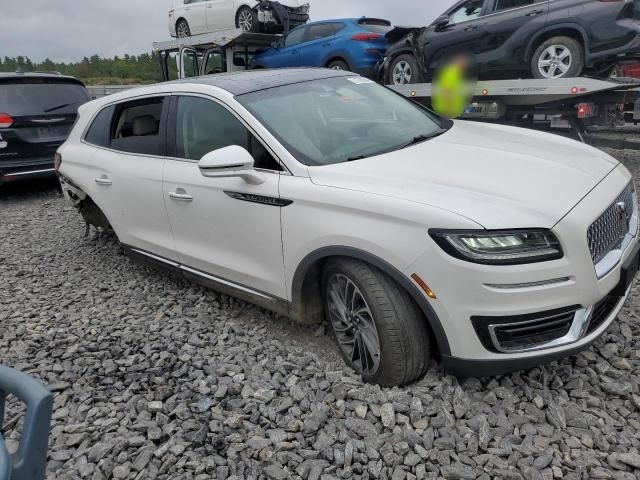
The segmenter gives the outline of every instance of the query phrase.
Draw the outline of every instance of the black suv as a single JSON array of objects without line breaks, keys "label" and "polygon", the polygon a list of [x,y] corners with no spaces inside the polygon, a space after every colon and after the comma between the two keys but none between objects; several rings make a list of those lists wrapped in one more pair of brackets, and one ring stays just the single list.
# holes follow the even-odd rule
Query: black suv
[{"label": "black suv", "polygon": [[576,77],[586,73],[595,76],[608,76],[622,58],[627,59],[640,56],[640,0],[464,0],[458,2],[428,27],[417,29],[398,28],[387,36],[394,43],[389,49],[380,73],[381,79],[390,84],[405,84],[431,80],[436,69],[450,57],[460,54],[470,54],[475,60],[480,79],[489,80],[520,77],[547,78]]},{"label": "black suv", "polygon": [[57,149],[67,138],[76,120],[79,106],[90,100],[89,93],[83,84],[75,78],[54,74],[24,73],[0,73],[0,184],[10,181],[28,178],[55,175],[54,164],[54,156]]}]

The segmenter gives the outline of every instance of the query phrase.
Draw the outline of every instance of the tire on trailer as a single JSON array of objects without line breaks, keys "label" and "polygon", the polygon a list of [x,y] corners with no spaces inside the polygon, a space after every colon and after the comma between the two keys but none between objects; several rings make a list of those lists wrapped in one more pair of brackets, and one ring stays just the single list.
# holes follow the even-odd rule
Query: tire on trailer
[{"label": "tire on trailer", "polygon": [[238,11],[236,15],[236,27],[241,28],[245,32],[256,33],[260,31],[259,25],[258,16],[257,12],[253,9],[247,6],[242,6]]},{"label": "tire on trailer", "polygon": [[347,258],[332,258],[325,265],[322,278],[322,295],[326,318],[338,344],[341,354],[349,366],[362,375],[364,381],[390,387],[406,385],[422,377],[427,371],[431,355],[431,336],[421,312],[405,291],[381,271],[361,261]]},{"label": "tire on trailer", "polygon": [[414,84],[421,82],[421,77],[422,79],[416,58],[411,54],[402,54],[395,58],[391,63],[387,77],[387,84],[397,85]]},{"label": "tire on trailer", "polygon": [[584,49],[579,41],[573,38],[565,36],[559,36],[548,39],[540,44],[532,56],[530,67],[533,78],[544,79],[579,77],[583,72],[585,65],[585,58]]},{"label": "tire on trailer", "polygon": [[191,33],[190,28],[187,21],[186,20],[181,18],[176,23],[176,34],[177,38],[183,38],[190,37]]}]

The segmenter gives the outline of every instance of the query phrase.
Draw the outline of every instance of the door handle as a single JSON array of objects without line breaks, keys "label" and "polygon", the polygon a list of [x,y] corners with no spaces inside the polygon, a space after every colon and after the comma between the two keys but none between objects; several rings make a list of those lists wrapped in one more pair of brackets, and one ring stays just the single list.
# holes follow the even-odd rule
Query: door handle
[{"label": "door handle", "polygon": [[170,195],[170,198],[176,201],[183,202],[191,202],[193,201],[193,197],[185,192],[184,190],[179,189],[178,191],[174,192],[170,192],[169,197]]},{"label": "door handle", "polygon": [[104,175],[100,177],[95,179],[95,183],[98,185],[105,186],[110,186],[112,185],[112,181],[105,176]]},{"label": "door handle", "polygon": [[536,16],[541,14],[545,12],[542,10],[535,10],[525,15],[528,16]]},{"label": "door handle", "polygon": [[213,7],[211,6],[213,5],[209,4],[208,3],[207,8],[211,9]]},{"label": "door handle", "polygon": [[468,32],[477,30],[478,28],[478,26],[477,25],[473,25],[471,26],[470,26],[464,29],[464,30]]}]

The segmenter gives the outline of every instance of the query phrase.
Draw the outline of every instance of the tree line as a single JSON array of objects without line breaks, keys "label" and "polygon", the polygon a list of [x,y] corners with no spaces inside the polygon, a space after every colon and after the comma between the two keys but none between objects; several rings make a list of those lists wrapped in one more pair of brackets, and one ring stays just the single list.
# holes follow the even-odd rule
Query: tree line
[{"label": "tree line", "polygon": [[83,58],[80,62],[71,63],[55,62],[48,58],[41,62],[34,62],[27,57],[21,56],[0,58],[0,72],[14,72],[55,71],[65,75],[74,76],[88,85],[99,85],[138,84],[153,83],[161,81],[161,75],[158,57],[156,52],[148,54],[116,56],[112,58],[102,58],[97,55]]}]

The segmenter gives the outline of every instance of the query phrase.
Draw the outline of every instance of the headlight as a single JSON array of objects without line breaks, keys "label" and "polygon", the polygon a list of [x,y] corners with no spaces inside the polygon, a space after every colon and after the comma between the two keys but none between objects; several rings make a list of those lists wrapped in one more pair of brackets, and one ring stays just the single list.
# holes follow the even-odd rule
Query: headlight
[{"label": "headlight", "polygon": [[533,263],[563,258],[563,252],[559,242],[553,233],[547,230],[477,231],[447,231],[434,229],[429,232],[438,245],[451,255],[460,259],[475,263],[493,265],[513,265]]},{"label": "headlight", "polygon": [[301,8],[303,13],[309,13],[310,11],[310,4],[306,3],[308,4],[304,4]]}]

